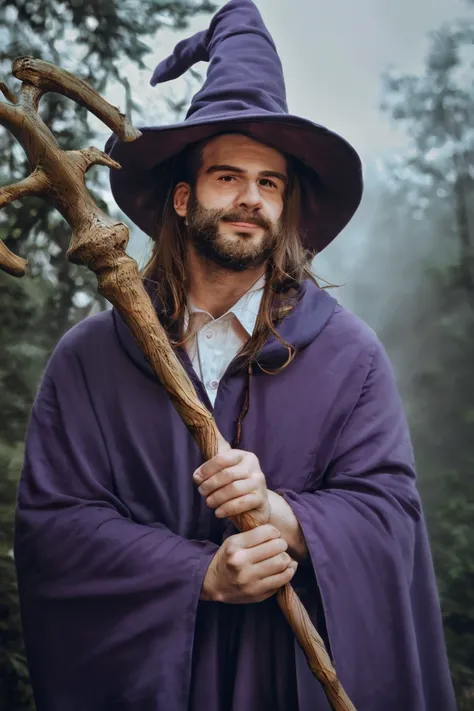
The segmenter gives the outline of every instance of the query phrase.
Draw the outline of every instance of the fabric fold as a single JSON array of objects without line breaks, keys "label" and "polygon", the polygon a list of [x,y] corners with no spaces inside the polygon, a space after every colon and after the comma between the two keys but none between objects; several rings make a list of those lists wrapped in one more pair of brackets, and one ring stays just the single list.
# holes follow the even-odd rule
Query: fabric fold
[{"label": "fabric fold", "polygon": [[[426,596],[430,619],[438,622],[419,636],[418,610],[412,603],[418,599],[413,585],[418,564],[423,566],[427,587],[436,587],[420,501],[416,490],[413,456],[408,430],[390,363],[383,349],[375,344],[372,364],[355,407],[348,417],[335,448],[331,464],[320,489],[297,492],[283,489],[278,491],[291,506],[300,523],[307,545],[314,576],[321,596],[329,645],[339,678],[357,709],[403,709],[407,711],[430,711],[434,709],[452,709],[452,691],[448,671],[437,651],[443,643],[438,605],[431,596]],[[432,675],[437,676],[436,690],[430,693]],[[446,689],[446,698],[440,698],[440,689]]]},{"label": "fabric fold", "polygon": [[133,521],[126,506],[116,497],[109,459],[78,360],[66,339],[55,352],[34,404],[27,438],[26,457],[18,494],[15,553],[20,588],[25,638],[38,711],[89,711],[126,708],[187,710],[194,632],[201,587],[208,566],[218,547],[212,542],[185,539],[159,523],[146,526]]}]

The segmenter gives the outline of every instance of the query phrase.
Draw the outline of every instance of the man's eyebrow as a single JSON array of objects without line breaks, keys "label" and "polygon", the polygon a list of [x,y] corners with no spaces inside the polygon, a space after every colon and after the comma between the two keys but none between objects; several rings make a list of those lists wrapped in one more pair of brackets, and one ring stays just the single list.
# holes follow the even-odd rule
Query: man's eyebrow
[{"label": "man's eyebrow", "polygon": [[218,164],[210,166],[206,171],[206,174],[211,174],[217,172],[234,172],[240,174],[247,173],[244,169],[234,166],[226,164]]},{"label": "man's eyebrow", "polygon": [[286,184],[288,183],[288,179],[286,175],[276,171],[263,171],[259,174],[263,177],[272,177],[276,178],[280,180],[284,183]]},{"label": "man's eyebrow", "polygon": [[[215,164],[217,165],[212,165],[204,171],[209,175],[218,172],[231,172],[239,174],[245,174],[247,171],[241,168],[227,164]],[[258,174],[262,177],[273,177],[278,179],[287,184],[288,180],[287,176],[282,173],[275,171],[267,170],[269,171],[263,171]]]}]

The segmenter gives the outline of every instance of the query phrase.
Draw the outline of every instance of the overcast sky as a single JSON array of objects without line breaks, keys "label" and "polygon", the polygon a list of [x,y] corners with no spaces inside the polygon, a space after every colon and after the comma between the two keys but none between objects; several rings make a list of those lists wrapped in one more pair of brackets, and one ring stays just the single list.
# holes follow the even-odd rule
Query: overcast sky
[{"label": "overcast sky", "polygon": [[[329,0],[255,0],[274,39],[284,66],[290,112],[327,126],[344,136],[357,148],[366,164],[396,150],[403,150],[404,136],[395,129],[380,111],[381,87],[380,77],[383,69],[390,65],[406,72],[421,72],[428,43],[428,34],[443,22],[472,13],[463,0]],[[169,54],[180,39],[208,26],[209,18],[199,16],[185,33],[163,32],[159,33],[156,50],[146,59],[150,70],[142,72],[128,71],[134,95],[140,102],[148,117],[147,123],[174,122],[163,114],[162,96],[172,93],[178,98],[186,88],[186,80],[181,79],[153,88],[149,86],[150,72],[159,61]],[[141,257],[144,241],[134,236],[131,252],[136,257]],[[120,93],[114,93],[109,100],[124,106]],[[196,66],[204,75],[207,64]]]},{"label": "overcast sky", "polygon": [[384,152],[400,140],[379,111],[381,71],[390,64],[405,71],[416,72],[422,71],[428,32],[439,27],[441,22],[467,13],[466,4],[460,0],[331,0],[325,3],[318,0],[258,0],[258,5],[275,40],[281,56],[286,74],[288,97],[292,113],[300,114],[329,126],[349,139],[364,156],[373,156]]}]

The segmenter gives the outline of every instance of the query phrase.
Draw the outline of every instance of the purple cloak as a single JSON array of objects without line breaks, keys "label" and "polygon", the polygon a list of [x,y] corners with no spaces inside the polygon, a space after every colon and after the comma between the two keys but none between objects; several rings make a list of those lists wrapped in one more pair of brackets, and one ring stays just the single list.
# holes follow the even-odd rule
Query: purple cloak
[{"label": "purple cloak", "polygon": [[[62,338],[48,365],[32,411],[18,496],[15,549],[25,640],[38,711],[328,711],[329,706],[273,598],[255,605],[229,605],[198,600],[206,568],[224,537],[235,532],[230,524],[216,519],[195,488],[191,474],[202,460],[197,448],[117,312],[108,311],[83,321]],[[278,327],[282,336],[301,350],[293,363],[275,377],[256,369],[251,379],[250,408],[243,422],[241,448],[256,452],[270,488],[281,492],[295,511],[305,535],[312,560],[298,570],[294,584],[331,650],[339,677],[358,711],[454,711],[455,705],[446,656],[438,598],[423,515],[415,483],[412,448],[391,365],[375,333],[311,282],[305,282],[297,309]],[[231,442],[244,395],[246,377],[235,360],[221,381],[214,410],[219,429]],[[271,336],[259,359],[266,369],[286,361],[286,350]],[[180,354],[206,405],[212,407],[185,354]]]}]

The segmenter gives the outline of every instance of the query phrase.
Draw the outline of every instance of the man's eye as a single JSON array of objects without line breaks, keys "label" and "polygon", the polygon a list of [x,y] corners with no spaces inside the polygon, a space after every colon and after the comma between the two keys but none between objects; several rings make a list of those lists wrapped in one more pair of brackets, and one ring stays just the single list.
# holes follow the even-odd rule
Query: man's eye
[{"label": "man's eye", "polygon": [[277,187],[276,183],[269,179],[262,179],[261,178],[260,183],[265,187],[277,188]]},{"label": "man's eye", "polygon": [[235,176],[227,175],[223,175],[225,176],[220,176],[219,180],[225,182],[230,182],[236,179]]}]

